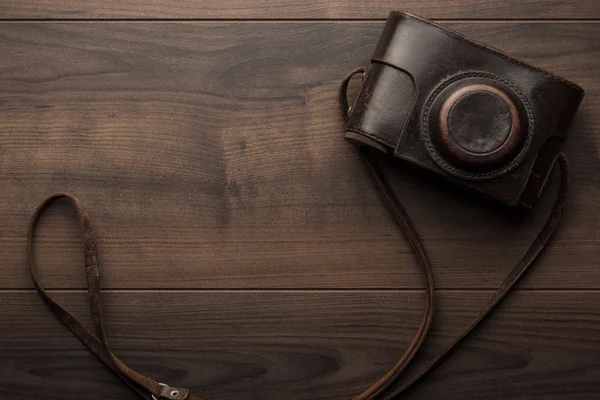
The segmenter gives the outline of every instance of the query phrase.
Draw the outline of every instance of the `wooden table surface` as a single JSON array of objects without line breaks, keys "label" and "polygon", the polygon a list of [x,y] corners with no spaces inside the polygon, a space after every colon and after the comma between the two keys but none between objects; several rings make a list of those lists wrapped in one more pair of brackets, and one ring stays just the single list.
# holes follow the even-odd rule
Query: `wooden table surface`
[{"label": "wooden table surface", "polygon": [[[573,168],[572,191],[564,220],[552,245],[503,305],[430,377],[403,399],[600,399],[600,3],[596,0],[449,0],[395,1],[323,0],[222,1],[104,0],[3,0],[0,11],[0,399],[135,399],[134,395],[57,322],[32,289],[25,258],[27,222],[38,201],[55,191],[69,191],[83,199],[98,233],[107,330],[113,349],[129,366],[162,382],[190,388],[205,399],[291,400],[351,399],[393,366],[414,335],[423,306],[422,276],[408,245],[382,203],[353,148],[344,142],[336,95],[339,82],[350,69],[367,64],[389,10],[400,9],[420,14],[580,84],[587,92],[566,144]],[[494,206],[408,167],[398,169],[392,178],[422,237],[435,269],[437,310],[432,335],[408,373],[415,373],[469,323],[533,239],[547,215],[556,191],[555,178],[534,211],[523,215]],[[36,244],[42,280],[66,307],[88,322],[80,234],[73,210],[60,201],[43,217]]]}]

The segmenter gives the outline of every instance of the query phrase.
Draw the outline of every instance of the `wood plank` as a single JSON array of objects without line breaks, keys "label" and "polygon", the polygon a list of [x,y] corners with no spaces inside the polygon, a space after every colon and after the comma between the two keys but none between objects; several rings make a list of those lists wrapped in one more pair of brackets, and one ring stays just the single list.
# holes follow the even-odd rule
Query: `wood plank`
[{"label": "wood plank", "polygon": [[[407,245],[382,204],[352,147],[343,142],[336,101],[338,83],[348,70],[367,62],[383,23],[12,23],[0,25],[0,186],[0,288],[31,288],[23,252],[28,219],[36,204],[49,193],[66,190],[77,194],[87,205],[98,231],[105,287],[117,288],[418,288],[422,279]],[[567,150],[573,162],[573,189],[566,217],[554,244],[521,287],[536,288],[600,288],[600,215],[596,211],[600,190],[599,153],[600,107],[600,30],[597,23],[455,23],[448,26],[580,83],[588,92],[570,134]],[[550,192],[535,211],[522,217],[479,200],[409,168],[402,168],[395,179],[433,262],[438,288],[491,288],[497,285],[526,249],[546,216],[553,196]],[[77,226],[64,204],[54,208],[41,224],[38,251],[47,285],[72,289],[83,284]]]},{"label": "wood plank", "polygon": [[[186,386],[205,399],[348,399],[357,394],[390,368],[408,344],[416,329],[423,304],[422,293],[414,291],[260,292],[163,291],[123,292],[105,292],[107,332],[115,352],[133,368],[169,384]],[[403,398],[410,399],[438,398],[442,392],[444,399],[484,398],[489,399],[592,399],[600,390],[600,291],[521,291],[516,293],[426,381]],[[0,345],[0,391],[9,399],[135,399],[125,387],[85,350],[75,337],[59,324],[32,291],[0,293]],[[489,293],[485,291],[444,291],[437,298],[439,307],[432,334],[417,361],[421,364],[432,357],[470,322]],[[87,316],[85,293],[79,292],[59,292],[58,299],[78,315]]]},{"label": "wood plank", "polygon": [[405,0],[384,0],[376,1],[308,0],[304,1],[282,0],[263,2],[257,2],[249,0],[230,0],[226,2],[214,0],[204,0],[201,4],[192,0],[183,0],[168,3],[158,0],[131,0],[120,2],[115,0],[79,2],[74,0],[36,0],[24,2],[16,0],[5,0],[0,7],[0,16],[5,19],[11,18],[30,19],[74,19],[137,19],[166,18],[189,19],[193,18],[210,19],[360,19],[385,19],[390,10],[402,10],[434,18],[488,19],[577,18],[600,18],[600,7],[595,0],[568,0],[564,1],[546,0],[506,0],[501,2],[490,0],[451,0],[441,3],[437,0],[425,0],[417,2]]}]

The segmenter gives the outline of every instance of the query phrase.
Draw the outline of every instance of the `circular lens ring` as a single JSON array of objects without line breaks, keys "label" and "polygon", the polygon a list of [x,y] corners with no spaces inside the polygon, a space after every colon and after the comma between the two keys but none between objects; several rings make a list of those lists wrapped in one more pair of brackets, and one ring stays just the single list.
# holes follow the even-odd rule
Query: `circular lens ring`
[{"label": "circular lens ring", "polygon": [[[421,137],[424,145],[436,165],[446,172],[456,177],[466,180],[479,181],[495,179],[513,170],[525,159],[534,131],[534,119],[532,110],[523,93],[513,84],[502,78],[487,72],[471,71],[457,74],[448,78],[438,85],[427,98],[421,116]],[[486,86],[488,91],[500,96],[508,105],[513,125],[507,141],[496,151],[478,157],[470,157],[460,148],[458,143],[454,143],[448,132],[447,121],[443,117],[448,116],[449,110],[444,110],[444,105],[451,97],[455,96],[467,87],[479,86]]]}]

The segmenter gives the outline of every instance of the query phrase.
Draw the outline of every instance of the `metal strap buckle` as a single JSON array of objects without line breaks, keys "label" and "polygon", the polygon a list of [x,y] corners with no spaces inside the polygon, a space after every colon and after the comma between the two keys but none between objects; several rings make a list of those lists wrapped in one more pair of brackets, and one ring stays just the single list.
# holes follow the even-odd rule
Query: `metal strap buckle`
[{"label": "metal strap buckle", "polygon": [[184,400],[188,397],[189,391],[188,389],[171,387],[163,383],[159,383],[160,386],[159,397],[156,397],[153,393],[151,396],[153,400],[164,400],[162,399],[171,400]]}]

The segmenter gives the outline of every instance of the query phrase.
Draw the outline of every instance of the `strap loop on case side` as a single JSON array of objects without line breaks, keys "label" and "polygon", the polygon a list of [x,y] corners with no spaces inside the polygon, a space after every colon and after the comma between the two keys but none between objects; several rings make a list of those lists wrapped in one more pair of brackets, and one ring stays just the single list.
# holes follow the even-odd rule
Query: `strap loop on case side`
[{"label": "strap loop on case side", "polygon": [[[344,121],[347,121],[351,114],[351,113],[355,106],[358,98],[358,94],[361,92],[365,82],[368,75],[368,71],[367,67],[361,66],[348,74],[343,80],[340,86],[339,93],[339,100],[341,107],[342,117]],[[348,87],[350,81],[353,76],[360,73],[362,74],[362,81],[358,91],[354,99],[352,106],[348,105],[347,95],[347,91]]]}]

